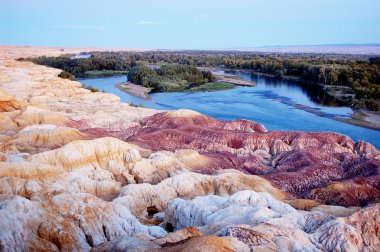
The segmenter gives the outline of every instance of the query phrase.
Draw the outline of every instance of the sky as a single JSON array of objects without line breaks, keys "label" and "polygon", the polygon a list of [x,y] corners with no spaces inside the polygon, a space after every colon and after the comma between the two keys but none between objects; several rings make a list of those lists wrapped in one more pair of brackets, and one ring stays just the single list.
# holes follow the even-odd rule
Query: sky
[{"label": "sky", "polygon": [[212,0],[140,0],[134,1],[120,0],[0,0],[0,44],[5,45],[66,46],[85,46],[166,49],[220,49],[268,46],[351,44],[380,43],[380,0]]}]

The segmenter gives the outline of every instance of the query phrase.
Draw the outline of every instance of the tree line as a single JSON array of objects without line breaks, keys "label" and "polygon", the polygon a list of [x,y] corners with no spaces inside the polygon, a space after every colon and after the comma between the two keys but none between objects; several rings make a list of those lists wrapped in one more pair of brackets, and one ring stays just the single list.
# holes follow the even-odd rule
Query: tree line
[{"label": "tree line", "polygon": [[120,56],[103,54],[99,55],[92,55],[90,58],[85,58],[73,59],[69,56],[49,57],[44,56],[40,57],[32,58],[22,58],[18,60],[23,60],[30,61],[36,64],[45,65],[52,67],[61,69],[79,78],[82,77],[86,77],[86,72],[93,71],[101,70],[120,71],[128,71],[130,68],[130,62],[123,60]]}]

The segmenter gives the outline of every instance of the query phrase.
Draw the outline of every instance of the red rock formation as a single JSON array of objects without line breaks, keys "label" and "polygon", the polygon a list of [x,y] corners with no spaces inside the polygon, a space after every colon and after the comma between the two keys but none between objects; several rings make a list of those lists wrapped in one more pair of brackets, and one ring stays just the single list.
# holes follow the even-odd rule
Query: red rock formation
[{"label": "red rock formation", "polygon": [[[376,202],[380,199],[374,196],[379,195],[380,154],[371,144],[361,141],[356,144],[348,137],[337,133],[328,132],[318,133],[273,131],[267,132],[264,127],[259,124],[243,120],[229,122],[217,120],[195,112],[179,111],[159,113],[144,119],[139,127],[135,127],[123,132],[108,132],[104,130],[96,130],[91,134],[106,135],[111,135],[155,151],[161,150],[193,149],[215,160],[213,164],[195,171],[209,174],[216,170],[230,168],[236,169],[251,174],[262,175],[275,186],[300,197],[320,200],[326,203],[345,205],[362,205],[369,202]],[[339,200],[326,196],[320,197],[313,189],[328,187],[333,182],[350,180],[357,178],[366,178],[367,186],[355,186],[356,193],[346,197],[342,196]],[[349,194],[349,190],[343,190],[339,193],[343,195]],[[327,188],[323,193],[330,192]]]},{"label": "red rock formation", "polygon": [[10,112],[15,110],[19,110],[25,107],[25,104],[19,101],[8,95],[7,95],[0,91],[0,112]]}]

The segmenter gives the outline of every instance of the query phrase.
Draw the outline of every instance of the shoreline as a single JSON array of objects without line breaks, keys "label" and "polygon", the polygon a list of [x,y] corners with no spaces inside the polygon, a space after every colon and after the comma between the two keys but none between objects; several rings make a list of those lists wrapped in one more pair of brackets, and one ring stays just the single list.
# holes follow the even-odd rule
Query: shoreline
[{"label": "shoreline", "polygon": [[[378,131],[380,131],[380,115],[370,112],[361,110],[357,110],[347,118],[334,117],[333,119],[341,122],[361,127]],[[375,121],[375,123],[371,122],[367,120],[363,119],[363,117],[367,119],[369,119]]]}]

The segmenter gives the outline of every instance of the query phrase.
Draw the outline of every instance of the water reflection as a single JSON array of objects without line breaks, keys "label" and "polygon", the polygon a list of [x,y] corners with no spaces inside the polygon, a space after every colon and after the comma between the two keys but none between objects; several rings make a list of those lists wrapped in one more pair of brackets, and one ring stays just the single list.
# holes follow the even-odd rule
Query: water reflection
[{"label": "water reflection", "polygon": [[253,74],[244,72],[236,71],[224,71],[227,73],[233,74],[239,76],[244,79],[252,81],[258,84],[258,86],[264,86],[266,89],[271,88],[277,88],[275,89],[286,87],[289,92],[300,92],[305,95],[306,95],[309,100],[310,101],[316,104],[333,107],[343,107],[347,105],[338,100],[334,97],[330,95],[324,90],[322,86],[314,85],[309,84],[305,82],[299,82],[283,80],[279,80],[261,75]]}]

